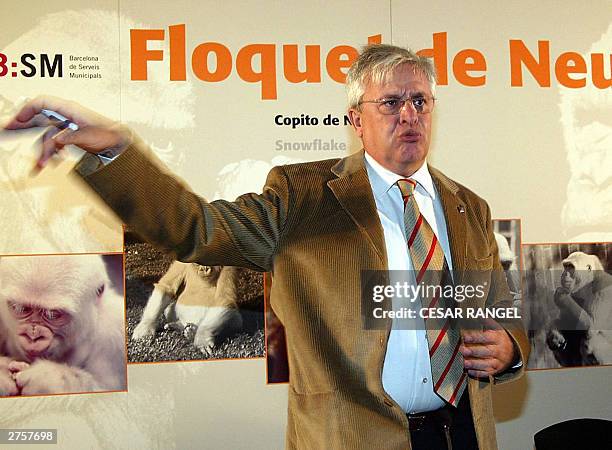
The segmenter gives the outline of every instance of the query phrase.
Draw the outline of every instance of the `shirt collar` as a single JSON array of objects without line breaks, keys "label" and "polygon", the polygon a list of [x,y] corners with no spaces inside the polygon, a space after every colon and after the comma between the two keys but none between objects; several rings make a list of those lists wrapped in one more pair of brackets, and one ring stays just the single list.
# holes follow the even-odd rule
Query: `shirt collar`
[{"label": "shirt collar", "polygon": [[[389,191],[396,183],[400,179],[406,178],[405,177],[394,173],[381,165],[372,156],[365,152],[366,166],[373,192],[375,197],[379,197]],[[410,178],[414,180],[418,183],[417,190],[419,186],[430,196],[432,200],[436,200],[436,191],[426,161]]]}]

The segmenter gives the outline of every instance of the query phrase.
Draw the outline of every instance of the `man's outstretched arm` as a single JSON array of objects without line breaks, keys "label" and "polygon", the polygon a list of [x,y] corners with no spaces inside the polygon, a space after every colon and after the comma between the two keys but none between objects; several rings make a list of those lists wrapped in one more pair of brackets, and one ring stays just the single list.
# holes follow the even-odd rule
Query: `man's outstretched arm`
[{"label": "man's outstretched arm", "polygon": [[[25,104],[5,128],[18,129],[53,125],[41,112],[44,108],[56,111],[79,126],[77,131],[67,129],[60,131],[52,126],[43,137],[41,154],[37,166],[42,169],[58,150],[69,144],[75,145],[89,153],[77,165],[76,170],[82,177],[122,220],[148,241],[174,254],[179,260],[207,265],[229,265],[247,267],[256,270],[271,270],[273,257],[286,221],[290,189],[282,168],[272,169],[262,195],[246,194],[231,202],[221,200],[209,203],[194,193],[162,165],[129,129],[75,103],[52,97],[38,97]],[[110,151],[118,157],[105,167],[96,155]]]}]

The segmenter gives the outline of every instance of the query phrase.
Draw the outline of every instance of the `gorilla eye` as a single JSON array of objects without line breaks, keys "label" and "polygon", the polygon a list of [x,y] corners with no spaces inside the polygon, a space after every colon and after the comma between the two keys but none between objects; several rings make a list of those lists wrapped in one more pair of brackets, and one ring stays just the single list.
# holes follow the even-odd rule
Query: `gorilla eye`
[{"label": "gorilla eye", "polygon": [[32,314],[32,307],[16,302],[10,301],[9,300],[8,305],[10,309],[15,316],[19,318],[23,318],[28,316]]},{"label": "gorilla eye", "polygon": [[62,310],[52,309],[50,310],[43,310],[42,314],[45,320],[52,321],[57,321],[57,320],[62,318],[63,314]]}]

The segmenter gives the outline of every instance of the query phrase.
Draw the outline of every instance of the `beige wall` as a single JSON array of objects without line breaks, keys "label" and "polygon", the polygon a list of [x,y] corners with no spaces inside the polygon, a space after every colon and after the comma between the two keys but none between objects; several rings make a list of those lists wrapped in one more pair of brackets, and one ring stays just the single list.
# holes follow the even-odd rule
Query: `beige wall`
[{"label": "beige wall", "polygon": [[[361,47],[369,36],[382,34],[382,41],[419,49],[431,47],[434,33],[447,33],[449,84],[439,87],[431,162],[490,201],[494,217],[521,217],[524,242],[561,242],[586,239],[612,240],[603,230],[611,230],[610,187],[605,188],[611,162],[604,150],[612,146],[610,129],[602,126],[612,118],[611,90],[594,89],[588,73],[585,88],[569,90],[560,87],[553,70],[551,87],[542,87],[525,71],[523,86],[511,87],[509,40],[520,40],[535,54],[538,40],[549,41],[552,61],[563,52],[577,52],[587,56],[603,45],[609,57],[612,34],[602,35],[612,24],[607,0],[573,3],[516,1],[502,8],[499,2],[466,2],[460,6],[446,2],[371,1],[299,2],[100,1],[65,1],[59,6],[37,2],[16,6],[4,1],[0,6],[0,51],[12,57],[27,51],[99,56],[102,80],[0,78],[0,92],[6,104],[42,92],[76,99],[109,116],[126,121],[154,147],[163,159],[198,191],[211,198],[259,188],[271,164],[340,157],[360,147],[346,126],[281,127],[274,123],[274,116],[343,116],[345,104],[343,85],[330,78],[324,58],[337,45]],[[62,448],[273,448],[282,448],[286,418],[287,386],[266,386],[264,360],[248,360],[130,366],[129,393],[0,400],[0,428],[59,427]],[[35,155],[36,135],[0,136],[2,189],[17,213],[2,230],[27,229],[40,215],[55,214],[56,199],[77,196],[59,215],[69,217],[70,234],[80,239],[63,242],[54,222],[45,223],[37,235],[4,240],[2,253],[38,253],[50,251],[101,251],[121,249],[119,222],[71,183],[57,190],[71,161],[50,169],[45,180],[27,180],[26,189],[15,189],[15,183]],[[531,372],[519,383],[496,388],[495,402],[500,448],[522,450],[530,447],[533,433],[549,424],[573,417],[611,417],[608,383],[612,367]],[[261,84],[242,81],[235,62],[239,50],[251,44],[275,44],[277,99],[263,100]],[[230,75],[222,82],[205,82],[196,78],[189,66],[192,49],[205,42],[219,42],[229,49],[234,61]],[[149,63],[149,81],[130,81],[130,28],[165,29],[165,42],[149,44],[149,48],[164,50],[164,61]],[[319,46],[322,57],[320,82],[295,84],[284,79],[282,44],[298,44],[301,61],[305,45]],[[452,59],[463,49],[479,50],[487,64],[485,85],[466,87],[452,72]],[[169,81],[168,25],[186,24],[187,81]],[[346,144],[346,151],[277,151],[277,141],[291,144],[316,140]],[[605,120],[576,127],[571,115],[574,105],[593,105]],[[581,212],[568,197],[603,213],[594,215],[586,225],[578,223]],[[579,191],[573,182],[586,173],[596,184]],[[597,150],[605,153],[599,160],[592,155]]]}]

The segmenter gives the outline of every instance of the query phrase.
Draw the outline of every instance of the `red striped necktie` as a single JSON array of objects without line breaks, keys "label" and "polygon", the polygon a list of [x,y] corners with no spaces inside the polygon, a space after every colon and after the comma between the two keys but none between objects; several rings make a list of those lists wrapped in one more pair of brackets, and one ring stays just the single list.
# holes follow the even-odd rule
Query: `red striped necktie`
[{"label": "red striped necktie", "polygon": [[[401,191],[404,203],[404,222],[407,234],[409,253],[415,270],[417,285],[424,282],[424,286],[442,285],[445,279],[450,281],[450,273],[440,244],[431,227],[420,212],[413,194],[417,184],[413,179],[400,179],[397,183]],[[466,374],[464,370],[464,360],[459,348],[461,342],[459,329],[447,318],[427,318],[426,323],[426,333],[428,342],[434,388],[435,392],[447,402],[456,406],[467,384]],[[421,296],[421,307],[426,308],[452,308],[454,300],[434,295],[430,297]]]}]

